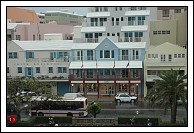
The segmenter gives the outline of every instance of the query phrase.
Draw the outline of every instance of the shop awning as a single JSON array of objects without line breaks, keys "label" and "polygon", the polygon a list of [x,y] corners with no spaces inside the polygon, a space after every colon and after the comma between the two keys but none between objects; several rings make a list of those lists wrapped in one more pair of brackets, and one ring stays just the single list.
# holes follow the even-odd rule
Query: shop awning
[{"label": "shop awning", "polygon": [[115,64],[115,68],[117,69],[122,68],[142,68],[142,61],[115,61],[114,63],[114,59],[113,61],[96,61],[98,62],[94,61],[83,61],[83,64],[82,61],[72,61],[70,64],[69,69],[97,69],[95,68],[102,69],[110,69],[114,68],[114,64]]}]

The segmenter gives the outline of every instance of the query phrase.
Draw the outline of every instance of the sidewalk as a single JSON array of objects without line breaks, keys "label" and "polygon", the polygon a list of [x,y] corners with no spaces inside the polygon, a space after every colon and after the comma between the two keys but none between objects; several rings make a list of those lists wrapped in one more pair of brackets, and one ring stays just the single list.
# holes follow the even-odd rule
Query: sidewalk
[{"label": "sidewalk", "polygon": [[106,96],[99,96],[99,98],[95,96],[88,96],[87,99],[88,97],[88,102],[94,102],[92,101],[97,102],[114,102],[115,99],[114,96],[112,96],[106,95],[108,96],[104,95]]}]

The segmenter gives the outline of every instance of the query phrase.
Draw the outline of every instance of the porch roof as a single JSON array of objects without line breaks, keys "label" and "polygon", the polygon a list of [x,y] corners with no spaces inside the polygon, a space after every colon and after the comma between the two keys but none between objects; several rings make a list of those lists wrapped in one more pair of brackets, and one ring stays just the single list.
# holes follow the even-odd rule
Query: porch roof
[{"label": "porch roof", "polygon": [[[102,69],[113,69],[114,65],[114,61],[96,61],[98,62],[94,61],[83,61],[83,68],[82,65],[82,61],[72,61],[70,64],[69,69],[97,69],[95,68]],[[115,67],[116,69],[121,68],[142,68],[142,61],[115,61]],[[129,62],[129,66],[128,64]]]}]

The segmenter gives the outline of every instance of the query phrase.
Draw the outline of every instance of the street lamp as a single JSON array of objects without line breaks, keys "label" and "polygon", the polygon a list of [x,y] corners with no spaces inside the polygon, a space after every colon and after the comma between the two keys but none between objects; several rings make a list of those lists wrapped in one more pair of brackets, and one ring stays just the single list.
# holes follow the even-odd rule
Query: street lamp
[{"label": "street lamp", "polygon": [[72,87],[71,92],[73,92],[73,88],[74,84],[72,84]]},{"label": "street lamp", "polygon": [[136,84],[137,94],[137,102],[138,100],[138,84]]}]

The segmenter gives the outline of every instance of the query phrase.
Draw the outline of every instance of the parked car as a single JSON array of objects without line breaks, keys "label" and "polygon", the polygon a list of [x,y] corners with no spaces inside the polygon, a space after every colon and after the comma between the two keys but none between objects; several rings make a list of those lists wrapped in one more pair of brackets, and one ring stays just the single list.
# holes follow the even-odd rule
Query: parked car
[{"label": "parked car", "polygon": [[118,102],[132,102],[133,103],[137,101],[137,97],[135,96],[131,96],[126,93],[120,93],[115,96],[115,101]]},{"label": "parked car", "polygon": [[[183,103],[182,99],[180,98],[178,98],[177,103],[178,105],[182,105]],[[187,99],[185,99],[185,103],[187,103]]]}]

